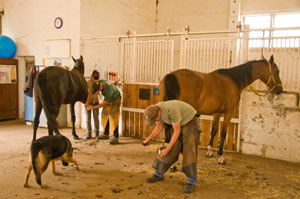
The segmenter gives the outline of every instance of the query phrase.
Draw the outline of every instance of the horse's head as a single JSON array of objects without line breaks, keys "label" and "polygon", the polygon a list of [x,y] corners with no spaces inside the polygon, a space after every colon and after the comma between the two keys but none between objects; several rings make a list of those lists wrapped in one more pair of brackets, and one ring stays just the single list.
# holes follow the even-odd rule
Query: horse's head
[{"label": "horse's head", "polygon": [[274,63],[274,58],[272,54],[269,61],[267,59],[263,58],[264,65],[266,66],[265,69],[262,74],[261,79],[268,87],[268,91],[272,92],[276,94],[281,94],[279,93],[283,92],[282,84],[281,80],[279,76],[279,70],[275,62]]},{"label": "horse's head", "polygon": [[75,63],[74,68],[77,68],[84,76],[84,65],[83,58],[81,55],[80,58],[76,60],[72,55],[72,58],[74,62]]}]

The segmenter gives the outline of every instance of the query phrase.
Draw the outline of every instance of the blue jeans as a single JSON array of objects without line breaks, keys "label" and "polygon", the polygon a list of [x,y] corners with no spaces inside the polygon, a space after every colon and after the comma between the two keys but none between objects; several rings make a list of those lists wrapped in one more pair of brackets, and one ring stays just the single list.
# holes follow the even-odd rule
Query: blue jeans
[{"label": "blue jeans", "polygon": [[91,133],[92,129],[91,122],[91,113],[93,113],[94,125],[94,131],[97,136],[99,133],[99,109],[97,109],[89,110],[85,109],[86,117],[86,124],[87,132],[90,133]]},{"label": "blue jeans", "polygon": [[[194,186],[197,182],[197,177],[188,177],[187,179],[187,183],[192,184],[194,184]],[[155,173],[155,175],[159,177],[163,177],[163,174],[160,174],[156,168]]]}]

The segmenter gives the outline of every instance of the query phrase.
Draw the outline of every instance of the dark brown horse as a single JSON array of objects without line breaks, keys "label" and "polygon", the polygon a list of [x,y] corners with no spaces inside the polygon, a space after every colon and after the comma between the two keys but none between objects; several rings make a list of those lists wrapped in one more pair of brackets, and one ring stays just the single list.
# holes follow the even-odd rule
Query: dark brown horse
[{"label": "dark brown horse", "polygon": [[280,94],[283,91],[278,68],[272,55],[269,61],[265,59],[257,61],[253,61],[228,69],[221,69],[208,73],[203,73],[185,69],[181,69],[167,74],[161,81],[159,87],[163,100],[167,100],[178,99],[186,102],[193,106],[197,110],[199,114],[203,114],[208,115],[213,114],[214,117],[211,131],[211,135],[208,147],[208,156],[213,156],[212,151],[213,139],[218,131],[220,116],[224,113],[224,120],[221,128],[221,138],[218,152],[219,158],[218,162],[223,165],[225,162],[223,155],[223,146],[227,131],[227,127],[235,111],[240,98],[241,91],[258,78],[268,86],[268,91],[276,94]]},{"label": "dark brown horse", "polygon": [[60,107],[64,104],[70,104],[70,109],[72,120],[72,134],[74,139],[79,139],[76,133],[75,128],[75,121],[76,119],[74,110],[74,106],[77,101],[82,101],[80,102],[85,103],[88,94],[86,81],[84,77],[84,63],[81,55],[79,60],[72,57],[75,63],[74,68],[70,71],[60,67],[56,67],[50,66],[41,71],[35,80],[34,85],[34,94],[36,110],[35,109],[33,140],[36,140],[36,134],[39,123],[39,119],[43,107],[47,119],[48,131],[49,135],[53,135],[53,130],[56,134],[60,134],[58,124],[56,120],[59,113]]}]

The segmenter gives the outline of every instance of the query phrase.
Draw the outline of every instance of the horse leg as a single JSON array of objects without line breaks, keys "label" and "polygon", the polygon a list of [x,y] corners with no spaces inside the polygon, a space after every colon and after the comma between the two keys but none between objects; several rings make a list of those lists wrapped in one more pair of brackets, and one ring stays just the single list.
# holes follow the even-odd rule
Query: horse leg
[{"label": "horse leg", "polygon": [[[48,129],[48,133],[49,135],[53,135],[53,130],[57,136],[58,135],[60,134],[58,127],[58,124],[56,119],[59,113],[59,108],[49,116],[52,118],[47,118],[48,122],[47,121]],[[53,109],[52,111],[54,111]]]},{"label": "horse leg", "polygon": [[229,112],[231,113],[226,113],[224,116],[224,120],[222,126],[220,140],[218,154],[219,155],[218,162],[220,164],[226,164],[225,159],[223,155],[223,150],[224,142],[226,138],[227,130],[228,125],[232,117],[233,113]]},{"label": "horse leg", "polygon": [[53,135],[53,130],[50,124],[48,123],[50,122],[47,122],[48,130],[48,135]]},{"label": "horse leg", "polygon": [[42,109],[42,105],[40,100],[38,99],[36,100],[35,101],[35,114],[33,128],[34,132],[33,130],[33,140],[31,141],[35,141],[36,139],[36,135],[37,129],[39,125],[40,120],[39,120]]},{"label": "horse leg", "polygon": [[213,120],[211,132],[211,135],[209,143],[207,148],[208,148],[207,156],[210,157],[214,156],[213,155],[212,146],[213,146],[213,142],[214,138],[218,131],[219,126],[219,122],[221,114],[215,114]]},{"label": "horse leg", "polygon": [[79,138],[77,134],[76,135],[75,124],[76,118],[75,114],[75,110],[74,109],[75,103],[71,103],[70,106],[71,117],[72,123],[72,131],[73,139],[75,140],[79,140]]}]

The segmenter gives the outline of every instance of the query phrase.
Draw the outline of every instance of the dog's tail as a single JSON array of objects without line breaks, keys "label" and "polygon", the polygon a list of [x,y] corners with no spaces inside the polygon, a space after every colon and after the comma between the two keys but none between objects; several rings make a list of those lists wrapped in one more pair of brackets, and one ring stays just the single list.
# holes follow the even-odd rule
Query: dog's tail
[{"label": "dog's tail", "polygon": [[34,141],[31,145],[31,155],[33,171],[34,171],[35,175],[36,182],[41,186],[42,182],[41,181],[41,175],[47,168],[50,161],[51,154],[44,154],[46,155],[42,158],[39,158],[39,152],[44,148],[42,143],[38,141]]},{"label": "dog's tail", "polygon": [[178,99],[180,94],[180,87],[176,75],[171,73],[166,75],[164,81],[164,96],[163,101],[174,100],[174,99]]}]

